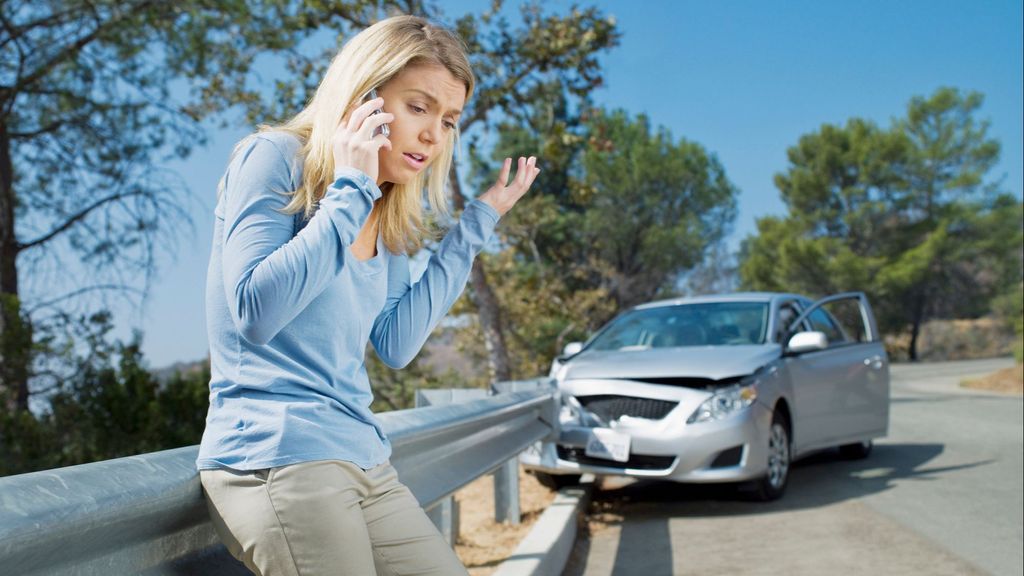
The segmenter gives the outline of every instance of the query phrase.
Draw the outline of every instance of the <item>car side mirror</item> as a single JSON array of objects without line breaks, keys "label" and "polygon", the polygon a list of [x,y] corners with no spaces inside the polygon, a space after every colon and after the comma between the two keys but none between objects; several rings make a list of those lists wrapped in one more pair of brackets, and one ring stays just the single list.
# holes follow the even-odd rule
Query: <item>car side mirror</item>
[{"label": "car side mirror", "polygon": [[795,354],[819,350],[825,350],[828,346],[828,341],[827,337],[823,332],[817,331],[807,331],[797,333],[790,338],[786,348],[787,352]]},{"label": "car side mirror", "polygon": [[562,357],[569,357],[578,354],[582,350],[583,346],[581,342],[571,342],[566,344],[563,350]]}]

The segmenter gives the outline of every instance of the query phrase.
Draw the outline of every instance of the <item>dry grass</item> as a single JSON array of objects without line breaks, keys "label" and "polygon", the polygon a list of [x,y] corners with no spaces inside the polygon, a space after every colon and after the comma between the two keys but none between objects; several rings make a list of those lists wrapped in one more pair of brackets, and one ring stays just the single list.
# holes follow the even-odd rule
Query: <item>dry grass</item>
[{"label": "dry grass", "polygon": [[548,507],[555,497],[555,493],[539,484],[533,476],[528,474],[521,467],[519,472],[521,521],[520,525],[499,524],[494,521],[494,501],[493,476],[489,475],[479,478],[454,494],[460,509],[460,532],[455,547],[456,553],[472,576],[484,576],[492,574],[502,562],[512,554],[519,543],[527,534],[543,511]]},{"label": "dry grass", "polygon": [[1003,369],[980,378],[961,382],[961,387],[984,390],[1010,394],[1015,394],[1019,395],[1024,394],[1024,364],[1019,363],[1014,366],[1009,368]]}]

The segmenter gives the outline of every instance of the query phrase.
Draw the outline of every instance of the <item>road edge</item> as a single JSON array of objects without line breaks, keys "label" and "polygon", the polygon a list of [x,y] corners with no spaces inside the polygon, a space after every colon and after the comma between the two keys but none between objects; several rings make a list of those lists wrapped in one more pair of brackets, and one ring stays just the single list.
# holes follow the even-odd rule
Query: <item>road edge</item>
[{"label": "road edge", "polygon": [[554,500],[542,514],[525,538],[521,541],[512,555],[500,564],[493,576],[546,576],[562,573],[575,544],[581,518],[589,502],[593,486],[593,475],[583,475],[579,486],[561,488]]}]

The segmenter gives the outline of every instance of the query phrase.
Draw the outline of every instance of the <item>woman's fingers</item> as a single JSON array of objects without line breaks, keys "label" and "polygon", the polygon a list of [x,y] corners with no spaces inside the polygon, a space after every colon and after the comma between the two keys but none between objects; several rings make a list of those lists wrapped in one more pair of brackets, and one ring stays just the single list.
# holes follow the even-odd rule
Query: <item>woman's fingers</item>
[{"label": "woman's fingers", "polygon": [[511,158],[505,158],[497,180],[494,185],[481,195],[480,199],[489,204],[497,210],[499,215],[503,215],[515,205],[529,189],[540,170],[536,165],[537,157],[519,157],[517,161],[517,171],[510,182],[509,178],[512,162]]},{"label": "woman's fingers", "polygon": [[520,188],[524,182],[524,178],[528,160],[524,157],[520,157],[518,161],[517,171],[515,179],[515,185]]},{"label": "woman's fingers", "polygon": [[500,172],[497,180],[496,185],[500,187],[506,187],[508,182],[511,168],[511,158],[505,158]]},{"label": "woman's fingers", "polygon": [[387,137],[382,134],[378,134],[370,140],[376,145],[376,149],[385,148],[388,150],[392,150],[392,145],[388,137]]},{"label": "woman's fingers", "polygon": [[394,114],[383,112],[379,114],[372,114],[366,118],[357,132],[357,136],[361,139],[368,140],[374,138],[374,134],[377,128],[382,125],[394,121]]},{"label": "woman's fingers", "polygon": [[518,161],[517,173],[512,183],[507,187],[520,196],[529,188],[530,184],[535,176],[535,166],[536,158],[531,156],[530,158],[520,157]]},{"label": "woman's fingers", "polygon": [[354,109],[349,118],[347,128],[353,132],[357,132],[364,121],[374,110],[381,109],[383,105],[383,98],[379,97],[363,103]]},{"label": "woman's fingers", "polygon": [[521,183],[524,189],[528,189],[532,180],[531,175],[535,167],[536,157],[530,156],[524,164],[524,168],[522,176]]},{"label": "woman's fingers", "polygon": [[525,186],[526,190],[530,187],[541,170],[534,165],[529,169]]}]

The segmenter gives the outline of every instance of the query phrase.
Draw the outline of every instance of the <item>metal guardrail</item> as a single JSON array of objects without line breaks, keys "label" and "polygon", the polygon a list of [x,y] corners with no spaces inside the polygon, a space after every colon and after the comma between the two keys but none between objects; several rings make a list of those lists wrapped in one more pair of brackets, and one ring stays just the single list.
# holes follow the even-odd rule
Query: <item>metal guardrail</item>
[{"label": "metal guardrail", "polygon": [[[0,573],[17,575],[156,574],[248,574],[247,570],[230,556],[217,537],[210,522],[195,465],[198,446],[177,449],[40,472],[0,478]],[[503,393],[480,400],[379,414],[393,447],[391,462],[423,507],[429,507],[481,475],[490,472],[534,442],[557,431],[557,403],[555,390],[544,388],[528,391]]]}]

